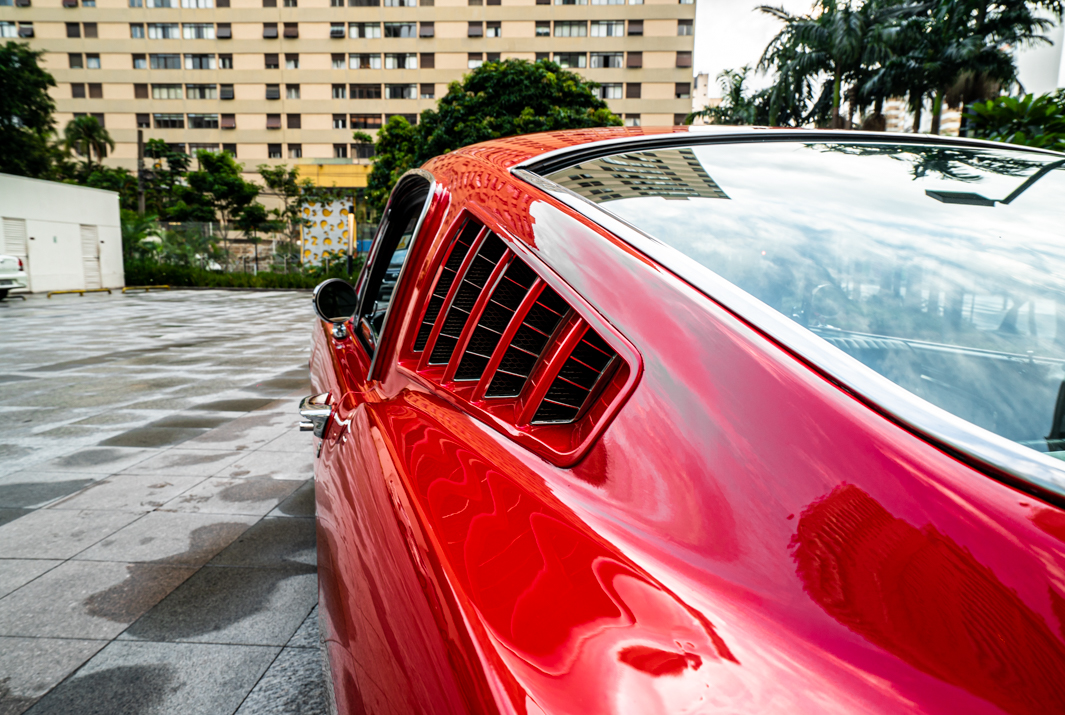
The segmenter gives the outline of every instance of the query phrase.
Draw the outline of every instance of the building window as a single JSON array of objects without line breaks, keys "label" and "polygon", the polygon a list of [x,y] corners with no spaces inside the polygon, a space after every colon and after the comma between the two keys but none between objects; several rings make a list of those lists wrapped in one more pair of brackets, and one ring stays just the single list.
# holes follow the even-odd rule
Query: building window
[{"label": "building window", "polygon": [[483,23],[479,21],[468,22],[468,31],[467,36],[476,38],[483,37],[484,33],[483,27]]},{"label": "building window", "polygon": [[204,151],[212,153],[218,153],[219,149],[218,144],[189,143],[188,147],[190,155],[195,155],[197,152]]},{"label": "building window", "polygon": [[420,53],[420,60],[422,69],[435,69],[435,53]]},{"label": "building window", "polygon": [[344,7],[345,4],[343,0],[330,0],[330,6],[333,7]]},{"label": "building window", "polygon": [[283,5],[285,7],[298,7],[298,3],[297,0],[284,0]]},{"label": "building window", "polygon": [[219,88],[219,99],[224,100],[234,100],[234,86],[231,84],[222,84]]},{"label": "building window", "polygon": [[623,68],[623,54],[619,52],[616,53],[591,53],[591,62],[590,67],[595,68]]},{"label": "building window", "polygon": [[154,126],[157,129],[183,129],[185,125],[183,114],[153,114]]},{"label": "building window", "polygon": [[496,38],[501,37],[501,21],[488,21],[486,24],[486,36]]},{"label": "building window", "polygon": [[[80,24],[78,23],[65,23],[66,27],[66,38],[77,38],[81,37]],[[5,23],[5,26],[10,26],[11,30],[15,29],[14,23]],[[13,37],[18,33],[7,35]]]},{"label": "building window", "polygon": [[673,124],[677,126],[681,126],[686,125],[687,121],[687,115],[682,113],[674,114]]},{"label": "building window", "polygon": [[84,83],[71,83],[71,98],[85,98],[86,96],[85,86]]},{"label": "building window", "polygon": [[431,38],[435,36],[435,26],[434,22],[421,22],[419,36],[423,38]]},{"label": "building window", "polygon": [[675,99],[691,99],[691,82],[678,82],[675,86]]},{"label": "building window", "polygon": [[182,99],[182,86],[179,84],[152,84],[152,98],[159,100]]},{"label": "building window", "polygon": [[185,39],[207,39],[211,40],[215,39],[215,29],[213,23],[184,23],[182,27],[182,37]]},{"label": "building window", "polygon": [[375,155],[374,145],[369,143],[357,143],[351,145],[352,153],[353,158],[360,159],[372,159]]},{"label": "building window", "polygon": [[587,5],[587,0],[555,0],[554,3],[556,5]]},{"label": "building window", "polygon": [[265,87],[265,99],[270,100],[280,100],[280,89],[278,84],[267,84]]},{"label": "building window", "polygon": [[287,128],[292,129],[301,129],[301,114],[287,114]]},{"label": "building window", "polygon": [[624,126],[629,127],[637,127],[641,126],[641,119],[640,114],[626,114],[624,118]]},{"label": "building window", "polygon": [[334,39],[342,39],[346,36],[343,22],[332,22],[330,26],[330,37]]},{"label": "building window", "polygon": [[218,39],[232,39],[232,31],[230,23],[217,23],[217,31],[216,35]]},{"label": "building window", "polygon": [[350,125],[351,129],[380,129],[382,126],[382,119],[380,114],[352,114],[350,117]]},{"label": "building window", "polygon": [[93,22],[91,23],[87,22],[83,24],[83,30],[85,38],[97,38],[98,34],[97,23]]},{"label": "building window", "polygon": [[675,66],[678,68],[690,68],[692,65],[692,51],[678,51],[676,54],[676,61]]},{"label": "building window", "polygon": [[179,54],[150,54],[150,69],[181,69],[181,59]]},{"label": "building window", "polygon": [[151,128],[151,118],[149,114],[136,114],[136,124],[138,129],[146,129]]},{"label": "building window", "polygon": [[18,29],[18,37],[23,38],[31,38],[35,37],[33,22],[20,22]]},{"label": "building window", "polygon": [[381,55],[377,53],[372,54],[360,53],[354,53],[349,55],[349,69],[381,69]]},{"label": "building window", "polygon": [[376,22],[357,22],[353,23],[349,23],[349,37],[355,39],[377,39],[381,37],[381,24]]},{"label": "building window", "polygon": [[416,7],[417,3],[413,0],[384,0],[383,5],[386,7]]},{"label": "building window", "polygon": [[148,66],[146,56],[143,54],[133,54],[132,57],[133,69],[147,69]]},{"label": "building window", "polygon": [[621,99],[623,95],[621,83],[606,83],[601,85],[598,92],[598,96],[602,99]]},{"label": "building window", "polygon": [[345,85],[341,84],[332,84],[332,99],[346,99],[346,89]]},{"label": "building window", "polygon": [[148,23],[147,28],[148,39],[180,39],[179,28],[178,23]]},{"label": "building window", "polygon": [[333,114],[332,117],[332,129],[347,129],[347,119],[346,115],[342,114]]},{"label": "building window", "polygon": [[468,53],[468,69],[475,69],[479,67],[483,64],[483,53]]},{"label": "building window", "polygon": [[145,39],[145,29],[143,23],[130,23],[130,37],[133,39]]},{"label": "building window", "polygon": [[628,36],[642,36],[644,33],[643,24],[643,20],[629,20],[628,25]]},{"label": "building window", "polygon": [[626,83],[626,99],[641,99],[641,83]]},{"label": "building window", "polygon": [[407,121],[411,126],[417,125],[418,116],[417,114],[403,113],[399,113],[397,114],[385,114],[385,124],[394,117],[400,117]]},{"label": "building window", "polygon": [[264,56],[264,69],[279,69],[279,54],[275,53],[266,53]]},{"label": "building window", "polygon": [[483,0],[468,0],[468,5],[471,6],[482,6],[483,4]]},{"label": "building window", "polygon": [[300,99],[300,84],[286,84],[286,99]]},{"label": "building window", "polygon": [[17,26],[15,22],[5,21],[0,21],[0,38],[13,38],[18,36]]},{"label": "building window", "polygon": [[299,54],[285,54],[285,69],[292,70],[299,69]]},{"label": "building window", "polygon": [[189,99],[218,99],[217,85],[213,84],[186,84],[186,97]]},{"label": "building window", "polygon": [[501,57],[501,53],[495,52],[496,53],[490,52],[486,54],[486,62],[499,62]]},{"label": "building window", "polygon": [[585,68],[587,65],[587,57],[585,53],[555,53],[554,58],[555,62],[562,68]]},{"label": "building window", "polygon": [[278,159],[282,158],[281,144],[268,144],[268,158],[273,159]]},{"label": "building window", "polygon": [[233,143],[222,143],[222,151],[229,154],[236,159],[237,156],[237,144]]},{"label": "building window", "polygon": [[190,129],[215,129],[219,128],[218,114],[194,114],[190,113],[188,116],[188,125]]},{"label": "building window", "polygon": [[129,7],[134,8],[138,8],[143,7],[143,0],[129,0]]},{"label": "building window", "polygon": [[266,114],[266,129],[271,130],[281,130],[281,114]]},{"label": "building window", "polygon": [[385,99],[416,99],[418,95],[418,86],[415,84],[390,84],[385,86]]},{"label": "building window", "polygon": [[302,158],[302,144],[288,144],[288,159],[297,159]]},{"label": "building window", "polygon": [[384,22],[384,37],[389,38],[414,38],[417,36],[416,31],[416,23],[412,22]]},{"label": "building window", "polygon": [[551,34],[551,25],[550,21],[537,21],[535,28],[535,37],[549,37]]},{"label": "building window", "polygon": [[592,21],[590,31],[591,37],[619,37],[624,35],[624,21]]},{"label": "building window", "polygon": [[338,158],[340,159],[347,158],[348,152],[347,145],[343,144],[333,144],[333,158]]},{"label": "building window", "polygon": [[181,8],[198,9],[208,9],[214,7],[214,3],[213,0],[181,0]]},{"label": "building window", "polygon": [[380,0],[348,0],[348,5],[351,7],[380,7]]},{"label": "building window", "polygon": [[277,23],[264,23],[263,26],[263,35],[262,35],[264,39],[276,39],[278,36],[278,30]]},{"label": "building window", "polygon": [[69,68],[74,69],[80,69],[84,68],[83,57],[82,53],[69,53],[68,58]]},{"label": "building window", "polygon": [[350,87],[350,94],[352,99],[382,99],[382,88],[381,84],[352,84]]},{"label": "building window", "polygon": [[133,85],[134,87],[134,95],[135,99],[149,99],[149,90],[147,84],[138,83]]},{"label": "building window", "polygon": [[587,36],[587,23],[583,21],[556,21],[554,25],[554,37],[583,37]]},{"label": "building window", "polygon": [[435,99],[435,84],[431,83],[422,83],[420,87],[420,99]]},{"label": "building window", "polygon": [[345,59],[343,53],[332,53],[331,56],[331,69],[344,69]]},{"label": "building window", "polygon": [[628,52],[627,59],[626,68],[642,68],[643,65],[642,60],[642,52]]},{"label": "building window", "polygon": [[284,38],[299,38],[298,27],[298,23],[293,23],[286,22],[284,25]]},{"label": "building window", "polygon": [[185,70],[211,70],[216,69],[216,59],[214,54],[185,54]]},{"label": "building window", "polygon": [[219,54],[218,57],[218,63],[219,69],[232,69],[233,65],[232,54]]},{"label": "building window", "polygon": [[693,20],[689,19],[686,20],[682,19],[678,21],[677,36],[692,36],[694,33],[693,24]]},{"label": "building window", "polygon": [[102,83],[87,83],[88,96],[89,98],[98,99],[103,99]]},{"label": "building window", "polygon": [[387,53],[385,56],[385,69],[418,69],[417,57],[416,53]]},{"label": "building window", "polygon": [[540,61],[550,61],[550,53],[544,52],[536,52],[535,55],[535,61],[539,62]]},{"label": "building window", "polygon": [[694,0],[679,0],[679,4],[694,4]]},{"label": "building window", "polygon": [[160,8],[175,8],[179,6],[177,0],[148,0],[147,7]]}]

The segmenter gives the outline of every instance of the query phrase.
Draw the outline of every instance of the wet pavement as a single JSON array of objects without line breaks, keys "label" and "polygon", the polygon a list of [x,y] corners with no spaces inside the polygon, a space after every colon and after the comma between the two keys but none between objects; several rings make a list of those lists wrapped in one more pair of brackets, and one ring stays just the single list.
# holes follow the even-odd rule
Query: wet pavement
[{"label": "wet pavement", "polygon": [[206,713],[204,714],[326,713],[318,646],[312,438],[297,430],[297,402],[309,389],[307,370],[312,315],[308,293],[178,291],[105,295],[29,296],[27,301],[0,301],[0,715]]}]

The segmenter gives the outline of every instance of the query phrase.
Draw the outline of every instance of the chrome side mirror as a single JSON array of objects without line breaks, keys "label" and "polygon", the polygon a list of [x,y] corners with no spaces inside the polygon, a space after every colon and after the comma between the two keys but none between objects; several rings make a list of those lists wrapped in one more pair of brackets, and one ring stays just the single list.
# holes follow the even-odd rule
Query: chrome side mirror
[{"label": "chrome side mirror", "polygon": [[326,403],[328,397],[328,393],[305,397],[301,400],[299,411],[304,420],[300,424],[300,431],[313,431],[315,436],[320,438],[324,436],[325,430],[332,413],[332,407]]},{"label": "chrome side mirror", "polygon": [[357,309],[357,294],[354,288],[347,282],[338,278],[330,278],[317,285],[313,292],[312,301],[316,314],[323,320],[333,324],[333,337],[338,340],[345,339],[348,335],[343,323],[351,319]]}]

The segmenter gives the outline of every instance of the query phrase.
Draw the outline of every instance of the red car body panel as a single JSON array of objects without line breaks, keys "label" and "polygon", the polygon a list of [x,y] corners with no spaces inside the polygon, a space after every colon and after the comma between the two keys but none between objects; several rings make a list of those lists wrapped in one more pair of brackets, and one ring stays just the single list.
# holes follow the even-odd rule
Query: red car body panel
[{"label": "red car body panel", "polygon": [[[504,140],[462,150],[429,162],[436,192],[401,282],[374,367],[357,340],[334,340],[325,323],[316,331],[311,374],[317,392],[330,392],[334,410],[316,466],[321,604],[337,702],[342,713],[590,713],[805,712],[1049,713],[1065,711],[1065,512],[982,474],[873,411],[728,310],[602,229],[507,172],[509,166],[550,149],[648,132],[593,130]],[[637,363],[631,390],[577,463],[562,467],[549,447],[521,441],[428,379],[406,360],[402,346],[417,325],[441,247],[467,212],[517,247],[585,318],[631,343]]]}]

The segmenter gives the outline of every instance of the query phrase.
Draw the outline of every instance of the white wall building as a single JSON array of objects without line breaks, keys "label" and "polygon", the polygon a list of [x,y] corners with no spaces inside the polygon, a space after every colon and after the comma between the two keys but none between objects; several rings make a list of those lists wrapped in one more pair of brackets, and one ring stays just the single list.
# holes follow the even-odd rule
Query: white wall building
[{"label": "white wall building", "polygon": [[0,174],[0,253],[21,257],[25,264],[31,292],[123,287],[124,282],[119,199],[117,192]]}]

